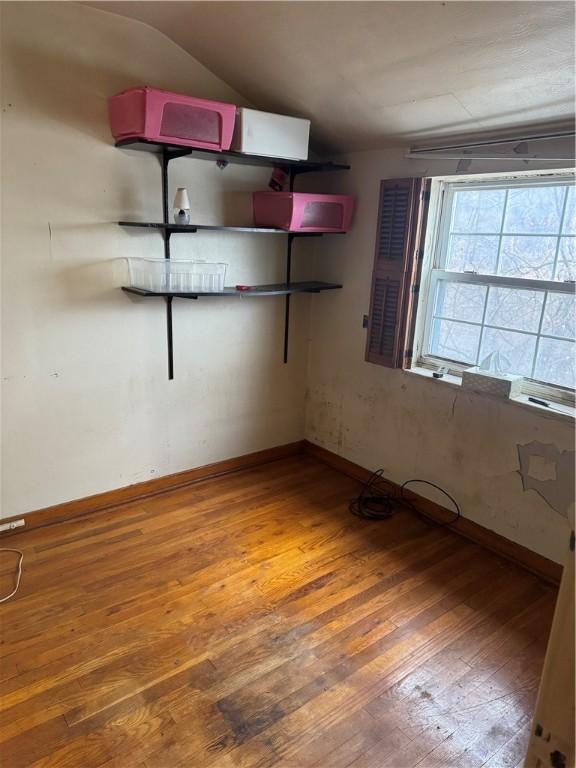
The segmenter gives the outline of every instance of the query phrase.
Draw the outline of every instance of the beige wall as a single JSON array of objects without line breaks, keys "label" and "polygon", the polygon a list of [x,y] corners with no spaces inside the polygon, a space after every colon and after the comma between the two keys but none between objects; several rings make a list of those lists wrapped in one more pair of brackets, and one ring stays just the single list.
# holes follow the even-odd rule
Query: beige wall
[{"label": "beige wall", "polygon": [[[303,438],[309,296],[294,299],[290,362],[282,364],[283,299],[174,301],[175,381],[167,380],[165,310],[162,301],[132,301],[118,289],[126,279],[120,256],[163,256],[161,235],[123,230],[114,223],[123,218],[161,220],[159,163],[152,155],[115,150],[108,128],[105,98],[124,88],[143,83],[205,97],[242,102],[234,92],[163,35],[138,22],[71,3],[2,3],[2,168],[3,386],[3,517],[13,515]],[[171,165],[171,187],[188,186],[196,222],[248,223],[251,209],[250,191],[267,185],[269,170],[231,166],[221,172],[213,162],[181,159]],[[249,235],[217,234],[173,237],[173,256],[228,262],[228,284],[278,281],[284,274],[283,238]],[[306,243],[297,243],[296,265],[306,263]]]},{"label": "beige wall", "polygon": [[[397,482],[416,476],[442,484],[458,498],[467,517],[558,561],[564,549],[566,521],[533,491],[522,492],[516,446],[536,439],[569,450],[573,442],[571,426],[536,412],[456,391],[447,385],[365,363],[362,316],[368,309],[379,179],[386,177],[454,173],[454,164],[406,161],[400,150],[352,154],[352,172],[309,181],[318,190],[349,190],[359,197],[356,225],[348,236],[297,242],[295,257],[297,276],[304,276],[315,261],[315,277],[343,281],[345,290],[312,298],[294,297],[290,365],[282,365],[283,300],[174,302],[175,381],[167,381],[164,305],[153,301],[132,301],[119,290],[126,277],[121,256],[162,255],[160,235],[121,230],[114,222],[122,218],[160,219],[160,169],[154,157],[114,149],[107,125],[106,97],[126,87],[144,83],[206,97],[242,102],[241,98],[166,37],[136,22],[71,3],[2,3],[2,82],[3,516],[21,515],[35,509],[302,438],[307,404],[306,437],[368,468],[382,467]],[[194,220],[205,223],[248,223],[250,216],[250,191],[267,184],[267,170],[233,167],[221,171],[211,162],[182,159],[172,164],[171,188],[182,185],[190,189]],[[283,243],[271,237],[214,234],[173,238],[173,255],[229,262],[228,284],[273,281],[283,278]],[[471,169],[497,172],[497,165]],[[310,300],[314,324],[308,325]]]},{"label": "beige wall", "polygon": [[[561,450],[574,449],[573,426],[532,409],[460,391],[443,382],[423,379],[412,373],[385,368],[364,362],[366,332],[362,327],[362,315],[368,312],[380,179],[410,176],[455,174],[456,162],[405,159],[403,149],[378,152],[360,152],[341,159],[349,161],[353,169],[332,182],[334,190],[353,192],[359,200],[354,230],[342,238],[324,238],[317,246],[317,271],[327,280],[341,281],[345,288],[333,296],[330,303],[313,303],[309,364],[306,435],[309,440],[371,470],[383,467],[386,476],[398,482],[417,477],[439,483],[457,498],[466,517],[558,562],[562,562],[568,528],[567,519],[551,508],[535,491],[522,492],[517,446],[535,440],[556,445]],[[469,172],[494,172],[518,169],[517,163],[506,168],[496,163],[473,164]],[[426,491],[424,486],[412,487],[444,504],[442,497]]]}]

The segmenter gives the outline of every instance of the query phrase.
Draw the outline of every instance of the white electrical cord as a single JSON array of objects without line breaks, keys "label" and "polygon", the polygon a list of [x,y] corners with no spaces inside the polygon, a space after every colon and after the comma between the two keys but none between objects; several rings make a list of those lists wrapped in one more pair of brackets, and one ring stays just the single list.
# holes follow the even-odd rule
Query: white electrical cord
[{"label": "white electrical cord", "polygon": [[13,552],[19,554],[19,559],[17,569],[16,585],[12,592],[4,597],[0,598],[0,603],[6,602],[15,595],[18,590],[20,583],[22,571],[22,567],[24,556],[23,552],[19,550],[15,549],[7,548],[1,548],[0,552]]}]

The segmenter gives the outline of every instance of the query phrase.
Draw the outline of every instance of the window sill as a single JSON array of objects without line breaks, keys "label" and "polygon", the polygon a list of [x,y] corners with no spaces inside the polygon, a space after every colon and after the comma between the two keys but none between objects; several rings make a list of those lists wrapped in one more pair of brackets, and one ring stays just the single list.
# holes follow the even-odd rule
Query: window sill
[{"label": "window sill", "polygon": [[[554,403],[549,407],[539,405],[528,400],[528,395],[523,395],[509,399],[497,398],[491,395],[478,393],[469,392],[469,390],[462,390],[481,398],[489,398],[499,402],[506,403],[532,411],[533,414],[535,410],[541,415],[557,420],[573,424],[576,417],[576,408],[560,404]],[[458,389],[461,389],[461,378],[450,374],[446,374],[441,378],[434,378],[432,369],[416,366],[411,367],[413,368],[403,370],[405,374],[418,376],[443,385]]]}]

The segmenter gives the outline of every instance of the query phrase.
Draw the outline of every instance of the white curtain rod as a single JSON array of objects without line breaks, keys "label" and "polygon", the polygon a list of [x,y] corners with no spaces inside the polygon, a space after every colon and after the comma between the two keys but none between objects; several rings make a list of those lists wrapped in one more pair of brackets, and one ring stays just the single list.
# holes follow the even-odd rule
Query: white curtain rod
[{"label": "white curtain rod", "polygon": [[[434,146],[422,147],[414,146],[410,148],[410,154],[416,155],[453,150],[460,150],[476,148],[486,146],[491,146],[505,144],[518,144],[523,142],[551,140],[575,137],[576,131],[564,131],[555,133],[513,137],[511,138],[495,139],[466,143],[441,146]],[[546,159],[561,159],[559,158],[543,158]]]},{"label": "white curtain rod", "polygon": [[448,160],[486,160],[491,161],[504,160],[508,161],[513,160],[525,162],[527,161],[532,162],[575,162],[576,158],[574,155],[567,157],[534,156],[524,155],[507,155],[501,154],[496,156],[492,155],[473,155],[465,154],[455,155],[433,154],[429,152],[415,152],[411,150],[404,154],[406,158],[413,159]]}]

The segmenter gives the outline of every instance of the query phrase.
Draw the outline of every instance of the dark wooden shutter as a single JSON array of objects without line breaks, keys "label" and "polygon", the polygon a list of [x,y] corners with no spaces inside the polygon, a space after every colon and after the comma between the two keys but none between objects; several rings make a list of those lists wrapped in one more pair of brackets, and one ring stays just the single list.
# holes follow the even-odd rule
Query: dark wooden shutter
[{"label": "dark wooden shutter", "polygon": [[388,367],[397,368],[405,367],[412,354],[411,345],[414,328],[414,322],[422,249],[429,185],[421,178],[383,180],[381,184],[375,255],[372,283],[366,354],[367,361]]}]

